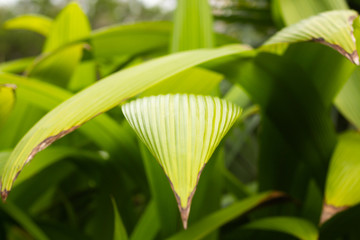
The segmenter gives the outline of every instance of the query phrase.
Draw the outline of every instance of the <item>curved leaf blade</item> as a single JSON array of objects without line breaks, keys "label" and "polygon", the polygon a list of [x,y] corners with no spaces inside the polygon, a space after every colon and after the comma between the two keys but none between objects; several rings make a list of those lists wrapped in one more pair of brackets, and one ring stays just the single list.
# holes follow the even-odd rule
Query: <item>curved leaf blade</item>
[{"label": "curved leaf blade", "polygon": [[219,98],[197,95],[178,94],[174,95],[169,94],[143,98],[123,105],[122,109],[126,118],[139,137],[145,144],[158,161],[162,167],[169,180],[177,201],[184,227],[186,230],[192,199],[197,185],[203,169],[223,137],[231,127],[239,116],[242,110],[235,105]]},{"label": "curved leaf blade", "polygon": [[325,12],[301,21],[298,23],[285,28],[277,33],[266,42],[264,44],[260,49],[261,50],[269,51],[275,53],[282,53],[287,47],[291,43],[310,41],[318,42],[331,47],[346,57],[352,62],[359,65],[359,57],[357,51],[355,39],[353,32],[354,30],[352,25],[355,18],[358,17],[358,12],[351,10],[336,10],[334,11]]},{"label": "curved leaf blade", "polygon": [[244,226],[244,228],[256,229],[265,230],[276,231],[288,234],[296,237],[302,240],[318,240],[318,231],[316,227],[310,222],[304,219],[293,217],[269,217],[267,218],[261,219],[250,223]]},{"label": "curved leaf blade", "polygon": [[86,38],[89,36],[91,30],[90,25],[86,16],[83,12],[80,7],[76,2],[72,2],[65,7],[60,13],[54,21],[50,31],[46,42],[44,48],[44,52],[50,52],[66,44],[79,40]]},{"label": "curved leaf blade", "polygon": [[248,48],[241,45],[232,45],[230,46],[212,50],[197,50],[175,54],[153,60],[137,66],[123,70],[110,76],[80,92],[58,106],[42,118],[22,139],[17,145],[5,166],[4,174],[2,175],[1,186],[2,198],[6,199],[16,177],[26,163],[30,161],[37,152],[45,148],[53,142],[69,133],[96,116],[114,107],[127,99],[168,78],[197,65],[213,60],[228,56],[248,57],[254,55],[254,51],[248,51]]},{"label": "curved leaf blade", "polygon": [[334,215],[350,207],[360,203],[360,182],[359,178],[360,172],[360,164],[359,160],[360,156],[360,134],[356,132],[347,132],[339,137],[338,143],[332,157],[328,173],[325,191],[325,197],[321,219],[321,223],[325,222]]},{"label": "curved leaf blade", "polygon": [[221,226],[234,219],[245,214],[251,210],[265,202],[281,197],[283,197],[283,194],[276,192],[265,192],[252,196],[240,201],[235,203],[230,206],[220,210],[214,213],[195,223],[185,231],[183,231],[169,238],[171,240],[196,239],[200,239],[204,237]]},{"label": "curved leaf blade", "polygon": [[29,30],[40,34],[44,36],[48,36],[52,26],[53,20],[47,17],[40,15],[21,15],[23,16],[16,17],[5,22],[4,24],[4,28],[9,29],[20,29]]}]

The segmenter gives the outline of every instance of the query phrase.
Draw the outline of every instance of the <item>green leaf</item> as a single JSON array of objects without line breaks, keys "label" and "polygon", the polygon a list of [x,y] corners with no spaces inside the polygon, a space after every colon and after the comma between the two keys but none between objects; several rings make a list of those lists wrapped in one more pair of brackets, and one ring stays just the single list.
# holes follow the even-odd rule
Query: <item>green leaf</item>
[{"label": "green leaf", "polygon": [[360,170],[360,164],[359,160],[360,154],[360,134],[356,132],[348,132],[340,135],[336,148],[332,157],[328,173],[325,191],[325,197],[321,221],[322,223],[326,221],[334,215],[350,207],[360,203],[360,182],[359,178]]},{"label": "green leaf", "polygon": [[68,46],[59,48],[51,52],[42,55],[34,61],[32,65],[29,66],[26,73],[27,76],[41,80],[45,82],[51,82],[63,87],[66,87],[70,79],[82,57],[82,52],[85,45],[81,43],[79,44],[75,44]]},{"label": "green leaf", "polygon": [[2,197],[5,199],[13,184],[15,177],[25,164],[29,162],[37,152],[45,148],[53,142],[79,127],[84,123],[95,117],[95,116],[116,106],[123,101],[136,95],[159,82],[197,65],[205,62],[223,57],[234,55],[240,57],[246,57],[254,55],[254,51],[245,51],[249,48],[240,45],[236,46],[232,46],[211,50],[196,50],[172,55],[156,59],[134,67],[125,69],[106,78],[87,88],[61,104],[46,115],[27,133],[15,148],[12,154],[6,163],[4,173],[2,176]]},{"label": "green leaf", "polygon": [[0,151],[0,173],[2,173],[4,168],[4,165],[9,156],[10,156],[11,152],[12,151]]},{"label": "green leaf", "polygon": [[155,205],[156,217],[158,221],[160,233],[159,233],[161,238],[165,238],[170,236],[175,233],[178,229],[179,223],[179,217],[177,209],[177,204],[173,194],[167,178],[163,170],[160,165],[156,163],[154,158],[143,143],[140,142],[140,149],[150,189],[151,196],[153,200]]},{"label": "green leaf", "polygon": [[157,214],[155,202],[152,199],[149,204],[147,206],[143,214],[132,233],[130,239],[133,240],[154,239],[160,228],[160,223]]},{"label": "green leaf", "polygon": [[264,44],[260,49],[261,50],[269,51],[275,53],[281,53],[286,49],[289,44],[293,43],[311,41],[318,42],[331,47],[346,57],[352,62],[359,65],[359,58],[356,47],[355,39],[353,33],[354,30],[352,24],[354,20],[358,15],[357,11],[349,10],[337,10],[323,13],[301,21],[300,22],[285,28],[277,33],[267,41]]},{"label": "green leaf", "polygon": [[194,49],[201,48],[210,48],[215,46],[214,42],[213,29],[211,9],[207,0],[183,0],[179,1],[175,13],[174,25],[172,37],[171,51],[175,52]]},{"label": "green leaf", "polygon": [[263,230],[276,231],[292,235],[302,240],[318,240],[318,231],[316,227],[310,222],[306,220],[298,218],[292,217],[269,217],[254,221],[244,226],[244,228],[257,229]]},{"label": "green leaf", "polygon": [[[134,24],[108,27],[97,30],[92,34],[90,40],[94,51],[94,55],[96,58],[103,57],[109,57],[118,55],[135,54],[161,48],[165,49],[168,45],[169,39],[169,35],[172,25],[168,22],[144,22]],[[144,42],[145,37],[146,41]]]},{"label": "green leaf", "polygon": [[191,239],[200,239],[204,237],[213,231],[232,220],[245,214],[254,208],[265,202],[282,196],[282,194],[275,192],[266,192],[249,197],[241,201],[235,203],[210,215],[195,223],[190,227],[186,230],[179,233],[168,239],[174,240]]},{"label": "green leaf", "polygon": [[16,17],[5,22],[4,24],[4,28],[9,29],[20,29],[29,30],[40,34],[44,36],[48,36],[52,26],[53,21],[49,18],[41,15],[21,15],[23,16]]},{"label": "green leaf", "polygon": [[53,23],[44,47],[44,53],[50,52],[56,49],[69,43],[89,37],[90,32],[91,30],[90,25],[86,16],[83,12],[80,7],[76,2],[72,2],[65,7],[56,18]]},{"label": "green leaf", "polygon": [[140,138],[159,162],[169,180],[177,201],[184,227],[186,230],[192,199],[194,194],[203,168],[222,139],[233,124],[240,115],[241,109],[234,105],[218,98],[206,97],[198,95],[169,95],[171,94],[138,99],[122,106],[124,115]]},{"label": "green leaf", "polygon": [[49,239],[42,230],[33,221],[30,217],[19,208],[11,202],[7,202],[6,205],[0,203],[0,208],[10,216],[16,221],[27,231],[36,239],[43,240]]},{"label": "green leaf", "polygon": [[27,67],[33,62],[35,58],[34,57],[30,57],[28,58],[24,58],[6,62],[0,63],[0,72],[16,73],[20,73],[24,72]]},{"label": "green leaf", "polygon": [[284,0],[274,0],[275,3],[279,9],[281,13],[283,20],[287,26],[296,23],[300,20],[304,19],[321,12],[340,9],[348,9],[348,6],[345,0],[318,0],[316,1],[310,0],[292,1]]},{"label": "green leaf", "polygon": [[200,94],[209,95],[215,92],[217,87],[224,76],[218,73],[208,70],[200,68],[193,68],[188,70],[174,76],[150,88],[141,94],[142,97],[162,94],[179,93]]},{"label": "green leaf", "polygon": [[360,129],[360,73],[360,69],[356,68],[354,72],[340,92],[336,97],[334,102],[337,108],[345,117],[349,121],[356,126],[357,129]]},{"label": "green leaf", "polygon": [[4,124],[11,112],[14,106],[15,102],[15,93],[16,85],[10,84],[0,84],[0,128],[1,128],[3,124]]},{"label": "green leaf", "polygon": [[[53,85],[38,81],[34,79],[25,78],[10,74],[0,73],[0,84],[9,82],[18,86],[18,98],[25,100],[29,103],[47,111],[52,109],[62,102],[68,99],[73,95],[69,92]],[[128,153],[134,152],[136,148],[136,143],[131,134],[125,128],[118,124],[111,118],[105,114],[96,118],[80,129],[87,136],[103,149],[112,153],[118,150],[119,148]],[[130,156],[136,156],[136,154],[130,154]]]},{"label": "green leaf", "polygon": [[124,228],[123,222],[120,215],[114,199],[112,197],[111,199],[113,207],[114,215],[114,234],[113,239],[116,240],[127,240],[128,238],[125,227]]}]

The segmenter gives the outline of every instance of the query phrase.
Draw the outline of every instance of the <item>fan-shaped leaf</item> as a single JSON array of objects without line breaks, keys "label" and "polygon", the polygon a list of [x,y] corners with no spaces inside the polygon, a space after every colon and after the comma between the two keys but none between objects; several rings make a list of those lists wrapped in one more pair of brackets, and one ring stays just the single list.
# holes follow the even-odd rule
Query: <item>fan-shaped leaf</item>
[{"label": "fan-shaped leaf", "polygon": [[162,166],[169,180],[177,201],[183,222],[184,228],[186,228],[191,203],[201,172],[217,146],[221,140],[241,113],[241,109],[233,104],[216,98],[192,95],[186,95],[178,94],[176,95],[163,95],[144,98],[125,104],[122,108],[125,116],[133,128],[140,138],[146,145]]},{"label": "fan-shaped leaf", "polygon": [[287,47],[291,43],[310,41],[318,42],[331,47],[346,57],[352,62],[359,65],[359,57],[357,52],[355,39],[353,33],[353,27],[352,25],[354,20],[358,15],[357,11],[349,10],[336,10],[322,13],[301,21],[298,23],[285,28],[277,33],[266,42],[260,49],[276,53],[282,53]]}]

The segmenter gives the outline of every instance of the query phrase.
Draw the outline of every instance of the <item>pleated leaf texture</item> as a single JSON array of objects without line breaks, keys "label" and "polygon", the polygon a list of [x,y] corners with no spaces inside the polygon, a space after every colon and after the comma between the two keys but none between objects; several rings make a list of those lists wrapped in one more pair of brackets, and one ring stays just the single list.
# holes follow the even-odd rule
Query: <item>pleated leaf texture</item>
[{"label": "pleated leaf texture", "polygon": [[145,144],[163,168],[169,180],[177,201],[183,223],[184,228],[187,228],[187,222],[190,211],[190,207],[193,196],[202,171],[205,165],[222,139],[242,112],[241,108],[227,101],[214,97],[197,95],[179,94],[174,95],[168,94],[137,99],[122,106],[123,113],[128,121],[139,137]]}]

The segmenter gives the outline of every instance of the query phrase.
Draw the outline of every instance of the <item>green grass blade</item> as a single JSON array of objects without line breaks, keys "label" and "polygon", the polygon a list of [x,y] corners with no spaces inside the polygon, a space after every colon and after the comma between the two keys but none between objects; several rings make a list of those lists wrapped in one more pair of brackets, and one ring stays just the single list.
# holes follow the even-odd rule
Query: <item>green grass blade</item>
[{"label": "green grass blade", "polygon": [[18,173],[22,169],[24,165],[30,161],[37,152],[43,149],[53,142],[69,133],[96,116],[112,108],[161,81],[173,76],[183,71],[202,63],[228,56],[248,57],[253,55],[254,53],[241,45],[237,46],[232,45],[228,47],[224,47],[212,50],[197,50],[175,54],[153,60],[137,66],[123,70],[108,77],[87,88],[61,104],[46,115],[28,132],[18,144],[7,162],[1,182],[2,197],[5,199],[9,192]]},{"label": "green grass blade", "polygon": [[359,58],[356,47],[355,39],[353,33],[354,30],[352,24],[354,20],[358,15],[357,11],[349,10],[334,10],[317,15],[301,21],[300,22],[285,28],[278,32],[266,42],[265,41],[264,45],[259,49],[276,53],[281,53],[286,49],[289,44],[293,43],[311,41],[318,42],[331,47],[346,57],[352,62],[359,65]]},{"label": "green grass blade", "polygon": [[146,208],[145,211],[135,227],[135,228],[131,235],[130,239],[133,240],[154,239],[160,228],[160,223],[158,218],[157,213],[155,202],[152,199]]},{"label": "green grass blade", "polygon": [[310,222],[304,219],[297,218],[293,217],[269,217],[254,221],[244,226],[244,228],[255,229],[263,230],[276,231],[284,233],[289,234],[299,239],[304,240],[318,240],[318,231],[316,227]]},{"label": "green grass blade", "polygon": [[339,137],[338,143],[332,157],[328,173],[325,191],[325,197],[321,222],[323,223],[334,215],[350,207],[360,203],[360,183],[359,179],[360,169],[360,165],[359,161],[360,155],[360,134],[357,132],[347,132]]},{"label": "green grass blade", "polygon": [[16,17],[5,22],[4,24],[4,28],[7,29],[20,29],[29,30],[40,34],[46,37],[47,36],[49,35],[52,25],[53,21],[49,18],[41,15],[21,15],[23,16]]},{"label": "green grass blade", "polygon": [[116,205],[116,201],[112,198],[111,199],[113,207],[114,215],[114,234],[113,239],[116,240],[127,240],[128,238],[128,236],[122,220],[117,207]]},{"label": "green grass blade", "polygon": [[254,208],[267,201],[282,196],[278,193],[274,192],[267,192],[263,193],[249,197],[245,199],[235,203],[210,215],[195,223],[190,227],[186,230],[179,233],[168,239],[174,240],[191,239],[200,239],[230,221],[236,218],[245,214]]}]

